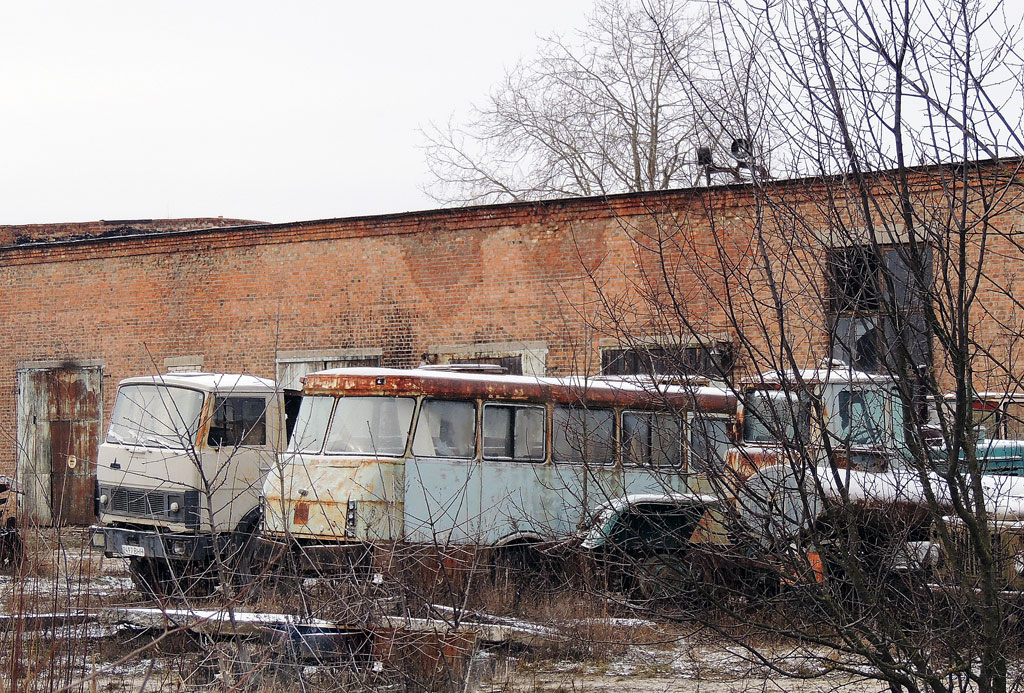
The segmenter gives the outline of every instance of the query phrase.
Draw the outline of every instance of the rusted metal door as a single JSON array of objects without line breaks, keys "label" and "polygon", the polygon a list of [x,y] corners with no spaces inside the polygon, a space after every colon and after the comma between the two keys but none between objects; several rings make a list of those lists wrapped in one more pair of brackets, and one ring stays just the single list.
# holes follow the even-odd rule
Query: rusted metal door
[{"label": "rusted metal door", "polygon": [[53,368],[27,369],[19,372],[19,431],[25,458],[19,461],[19,473],[26,488],[26,511],[34,520],[54,524],[89,524],[94,520],[95,460],[100,434],[102,373],[99,367],[69,366]]}]

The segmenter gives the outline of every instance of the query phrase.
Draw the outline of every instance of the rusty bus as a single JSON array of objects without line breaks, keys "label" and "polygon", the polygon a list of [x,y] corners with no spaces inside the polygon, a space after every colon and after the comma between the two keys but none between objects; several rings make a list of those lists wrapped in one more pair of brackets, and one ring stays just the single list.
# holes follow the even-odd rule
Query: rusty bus
[{"label": "rusty bus", "polygon": [[728,390],[703,384],[667,385],[647,381],[530,377],[420,369],[342,368],[311,374],[304,379],[303,399],[288,449],[264,484],[264,549],[297,559],[297,566],[310,569],[387,544],[498,547],[566,539],[612,499],[647,494],[690,492],[694,473],[717,461],[728,443],[723,436],[735,413],[736,400]]},{"label": "rusty bus", "polygon": [[264,474],[271,466],[286,437],[283,397],[273,381],[246,375],[199,373],[176,373],[125,379],[119,385],[108,433],[97,454],[97,496],[99,523],[92,528],[92,545],[107,555],[130,558],[130,575],[143,593],[168,595],[209,591],[219,580],[214,560],[218,553],[232,569],[246,572],[244,564],[259,525],[259,496]]}]

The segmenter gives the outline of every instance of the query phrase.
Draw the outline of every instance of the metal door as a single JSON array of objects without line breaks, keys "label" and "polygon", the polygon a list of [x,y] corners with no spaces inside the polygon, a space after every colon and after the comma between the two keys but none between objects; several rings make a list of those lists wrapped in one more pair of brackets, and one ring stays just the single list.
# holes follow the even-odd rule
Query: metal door
[{"label": "metal door", "polygon": [[102,372],[100,368],[68,365],[54,368],[26,369],[19,371],[19,473],[25,493],[25,509],[28,516],[39,523],[88,525],[94,520],[95,459],[100,439],[102,390]]}]

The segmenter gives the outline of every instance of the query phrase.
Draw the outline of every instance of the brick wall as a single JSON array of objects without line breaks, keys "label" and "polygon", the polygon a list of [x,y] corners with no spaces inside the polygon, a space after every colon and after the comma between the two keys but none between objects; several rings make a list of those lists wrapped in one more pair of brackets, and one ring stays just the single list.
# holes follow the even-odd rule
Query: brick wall
[{"label": "brick wall", "polygon": [[[0,227],[9,245],[0,249],[0,453],[0,472],[12,472],[14,460],[16,369],[35,361],[88,361],[102,364],[104,376],[103,410],[108,418],[117,381],[132,375],[164,371],[164,359],[198,354],[205,370],[273,376],[278,352],[359,349],[378,352],[385,366],[411,367],[431,345],[538,342],[545,346],[547,372],[597,371],[601,363],[597,347],[623,330],[642,335],[699,333],[729,337],[737,325],[750,332],[753,348],[740,354],[743,368],[770,361],[778,331],[767,279],[760,267],[767,247],[774,271],[782,272],[787,293],[783,317],[800,360],[819,359],[826,350],[819,243],[793,243],[793,239],[829,222],[821,181],[796,181],[777,187],[771,200],[749,186],[493,206],[288,224],[188,223],[175,219],[175,229],[152,221],[149,233],[104,233],[104,226],[32,227],[33,242],[13,243],[9,227]],[[987,287],[1017,286],[1023,253],[1008,239]],[[989,302],[1010,325],[1019,323],[1019,310],[996,289]],[[763,249],[753,241],[758,220],[769,237]],[[665,319],[664,307],[686,314],[683,322]],[[985,324],[995,341],[1009,328]],[[763,211],[774,200],[774,216]],[[1013,227],[1020,214],[1003,222]]]}]

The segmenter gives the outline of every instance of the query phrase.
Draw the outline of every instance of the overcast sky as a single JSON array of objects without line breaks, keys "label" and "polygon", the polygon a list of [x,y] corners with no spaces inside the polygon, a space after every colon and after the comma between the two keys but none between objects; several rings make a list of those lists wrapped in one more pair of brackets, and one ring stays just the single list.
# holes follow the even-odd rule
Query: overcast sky
[{"label": "overcast sky", "polygon": [[285,221],[407,211],[437,206],[419,190],[428,181],[419,129],[481,99],[515,61],[532,55],[538,35],[572,31],[590,10],[592,0],[518,0],[514,3],[445,0],[396,2],[130,1],[59,1],[0,3],[0,224],[172,217],[221,216],[269,221]]}]

